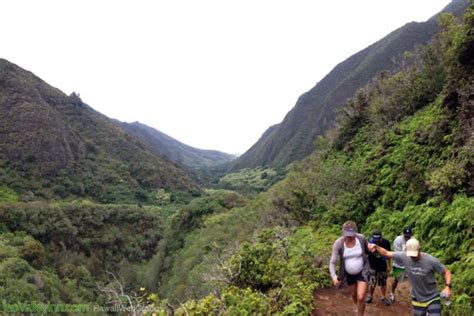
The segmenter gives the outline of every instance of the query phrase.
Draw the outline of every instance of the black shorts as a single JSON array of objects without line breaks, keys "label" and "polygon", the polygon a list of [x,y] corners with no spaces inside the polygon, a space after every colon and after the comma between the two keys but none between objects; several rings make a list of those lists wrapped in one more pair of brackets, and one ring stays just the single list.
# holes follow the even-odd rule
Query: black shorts
[{"label": "black shorts", "polygon": [[347,285],[351,285],[356,284],[357,281],[360,281],[368,283],[368,279],[366,275],[365,277],[362,272],[361,272],[356,275],[353,275],[346,273],[346,277]]}]

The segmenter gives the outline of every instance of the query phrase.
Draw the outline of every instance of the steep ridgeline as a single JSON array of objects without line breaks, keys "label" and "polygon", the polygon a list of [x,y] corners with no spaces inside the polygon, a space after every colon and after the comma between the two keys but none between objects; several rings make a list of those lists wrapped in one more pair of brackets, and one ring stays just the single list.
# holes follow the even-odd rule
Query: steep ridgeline
[{"label": "steep ridgeline", "polygon": [[151,150],[159,154],[166,156],[169,160],[192,169],[216,166],[220,164],[229,162],[236,158],[235,156],[214,150],[205,150],[192,147],[180,142],[177,140],[149,126],[136,122],[130,123],[115,121],[116,124],[148,145]]},{"label": "steep ridgeline", "polygon": [[[342,106],[347,99],[352,96],[357,89],[362,87],[378,74],[385,70],[391,71],[395,66],[393,60],[401,57],[404,52],[413,50],[416,45],[426,44],[438,30],[437,15],[423,23],[412,22],[394,31],[382,39],[363,50],[353,55],[338,65],[313,88],[299,97],[295,106],[286,116],[282,122],[269,128],[253,146],[233,163],[232,170],[262,166],[269,166],[282,167],[294,161],[304,158],[314,150],[314,141],[318,136],[323,134],[333,125],[337,110]],[[467,0],[454,0],[442,12],[451,12],[455,15],[460,15],[467,5]]]},{"label": "steep ridgeline", "polygon": [[198,191],[195,184],[182,169],[149,151],[145,145],[113,124],[112,120],[89,107],[74,93],[69,96],[52,87],[33,74],[3,59],[0,59],[0,186],[15,191],[23,196],[49,198],[86,197],[102,202],[148,201],[156,189],[163,188],[190,191]]}]

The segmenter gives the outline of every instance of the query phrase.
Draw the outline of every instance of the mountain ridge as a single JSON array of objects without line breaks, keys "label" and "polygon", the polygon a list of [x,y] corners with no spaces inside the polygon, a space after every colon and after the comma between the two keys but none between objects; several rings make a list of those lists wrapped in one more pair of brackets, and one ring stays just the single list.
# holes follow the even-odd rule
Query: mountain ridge
[{"label": "mountain ridge", "polygon": [[112,202],[119,196],[118,192],[130,192],[132,201],[134,194],[144,200],[148,200],[152,191],[159,188],[175,189],[196,192],[200,190],[182,168],[151,152],[147,146],[118,127],[107,117],[83,102],[75,92],[68,96],[32,73],[4,59],[0,59],[0,106],[2,113],[0,120],[0,144],[2,171],[0,175],[0,183],[17,191],[28,192],[48,198],[56,196],[63,197],[88,197],[105,202]]},{"label": "mountain ridge", "polygon": [[[354,54],[334,67],[316,86],[301,95],[294,106],[287,114],[281,123],[273,125],[251,148],[232,163],[231,170],[264,166],[270,166],[283,167],[292,162],[303,158],[311,153],[314,149],[314,142],[318,135],[322,135],[333,126],[336,112],[357,89],[362,87],[383,70],[394,70],[393,60],[400,57],[406,51],[413,50],[416,45],[426,44],[438,30],[437,20],[439,13],[425,22],[409,22],[368,47]],[[465,0],[454,0],[440,12],[450,12],[459,16],[468,4]]]},{"label": "mountain ridge", "polygon": [[225,163],[232,161],[236,156],[215,150],[209,150],[196,148],[183,143],[168,135],[152,127],[146,125],[137,121],[130,123],[114,120],[115,124],[129,133],[135,136],[150,147],[153,151],[166,157],[170,160],[184,166],[191,168],[213,167]]}]

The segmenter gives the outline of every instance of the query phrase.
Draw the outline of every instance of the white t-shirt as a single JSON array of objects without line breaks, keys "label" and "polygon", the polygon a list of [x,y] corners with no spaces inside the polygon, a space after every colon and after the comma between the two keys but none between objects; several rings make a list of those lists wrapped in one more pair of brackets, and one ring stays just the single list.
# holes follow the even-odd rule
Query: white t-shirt
[{"label": "white t-shirt", "polygon": [[[403,235],[399,235],[401,236],[397,236],[393,243],[394,247],[394,252],[405,252],[406,244],[407,240],[405,239]],[[404,268],[404,264],[403,263],[400,259],[396,258],[394,258],[393,262],[393,266],[400,268]]]},{"label": "white t-shirt", "polygon": [[344,253],[343,255],[345,271],[351,275],[356,275],[362,271],[363,267],[363,250],[361,245],[358,239],[356,237],[356,244],[352,248],[348,248],[344,242]]}]

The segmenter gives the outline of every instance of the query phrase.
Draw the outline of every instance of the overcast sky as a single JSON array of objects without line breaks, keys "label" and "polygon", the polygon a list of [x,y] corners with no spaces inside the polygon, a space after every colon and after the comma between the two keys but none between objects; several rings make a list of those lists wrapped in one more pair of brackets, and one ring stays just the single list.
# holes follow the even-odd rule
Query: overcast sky
[{"label": "overcast sky", "polygon": [[236,1],[216,0],[163,1],[47,0],[0,0],[0,56],[34,73],[50,84],[69,94],[74,91],[80,94],[83,101],[107,116],[128,122],[139,121],[155,128],[191,146],[206,149],[215,149],[231,153],[242,153],[255,143],[269,126],[281,122],[301,94],[310,89],[340,62],[410,21],[425,21],[448,4],[450,0],[362,0],[316,1],[240,0]]}]

